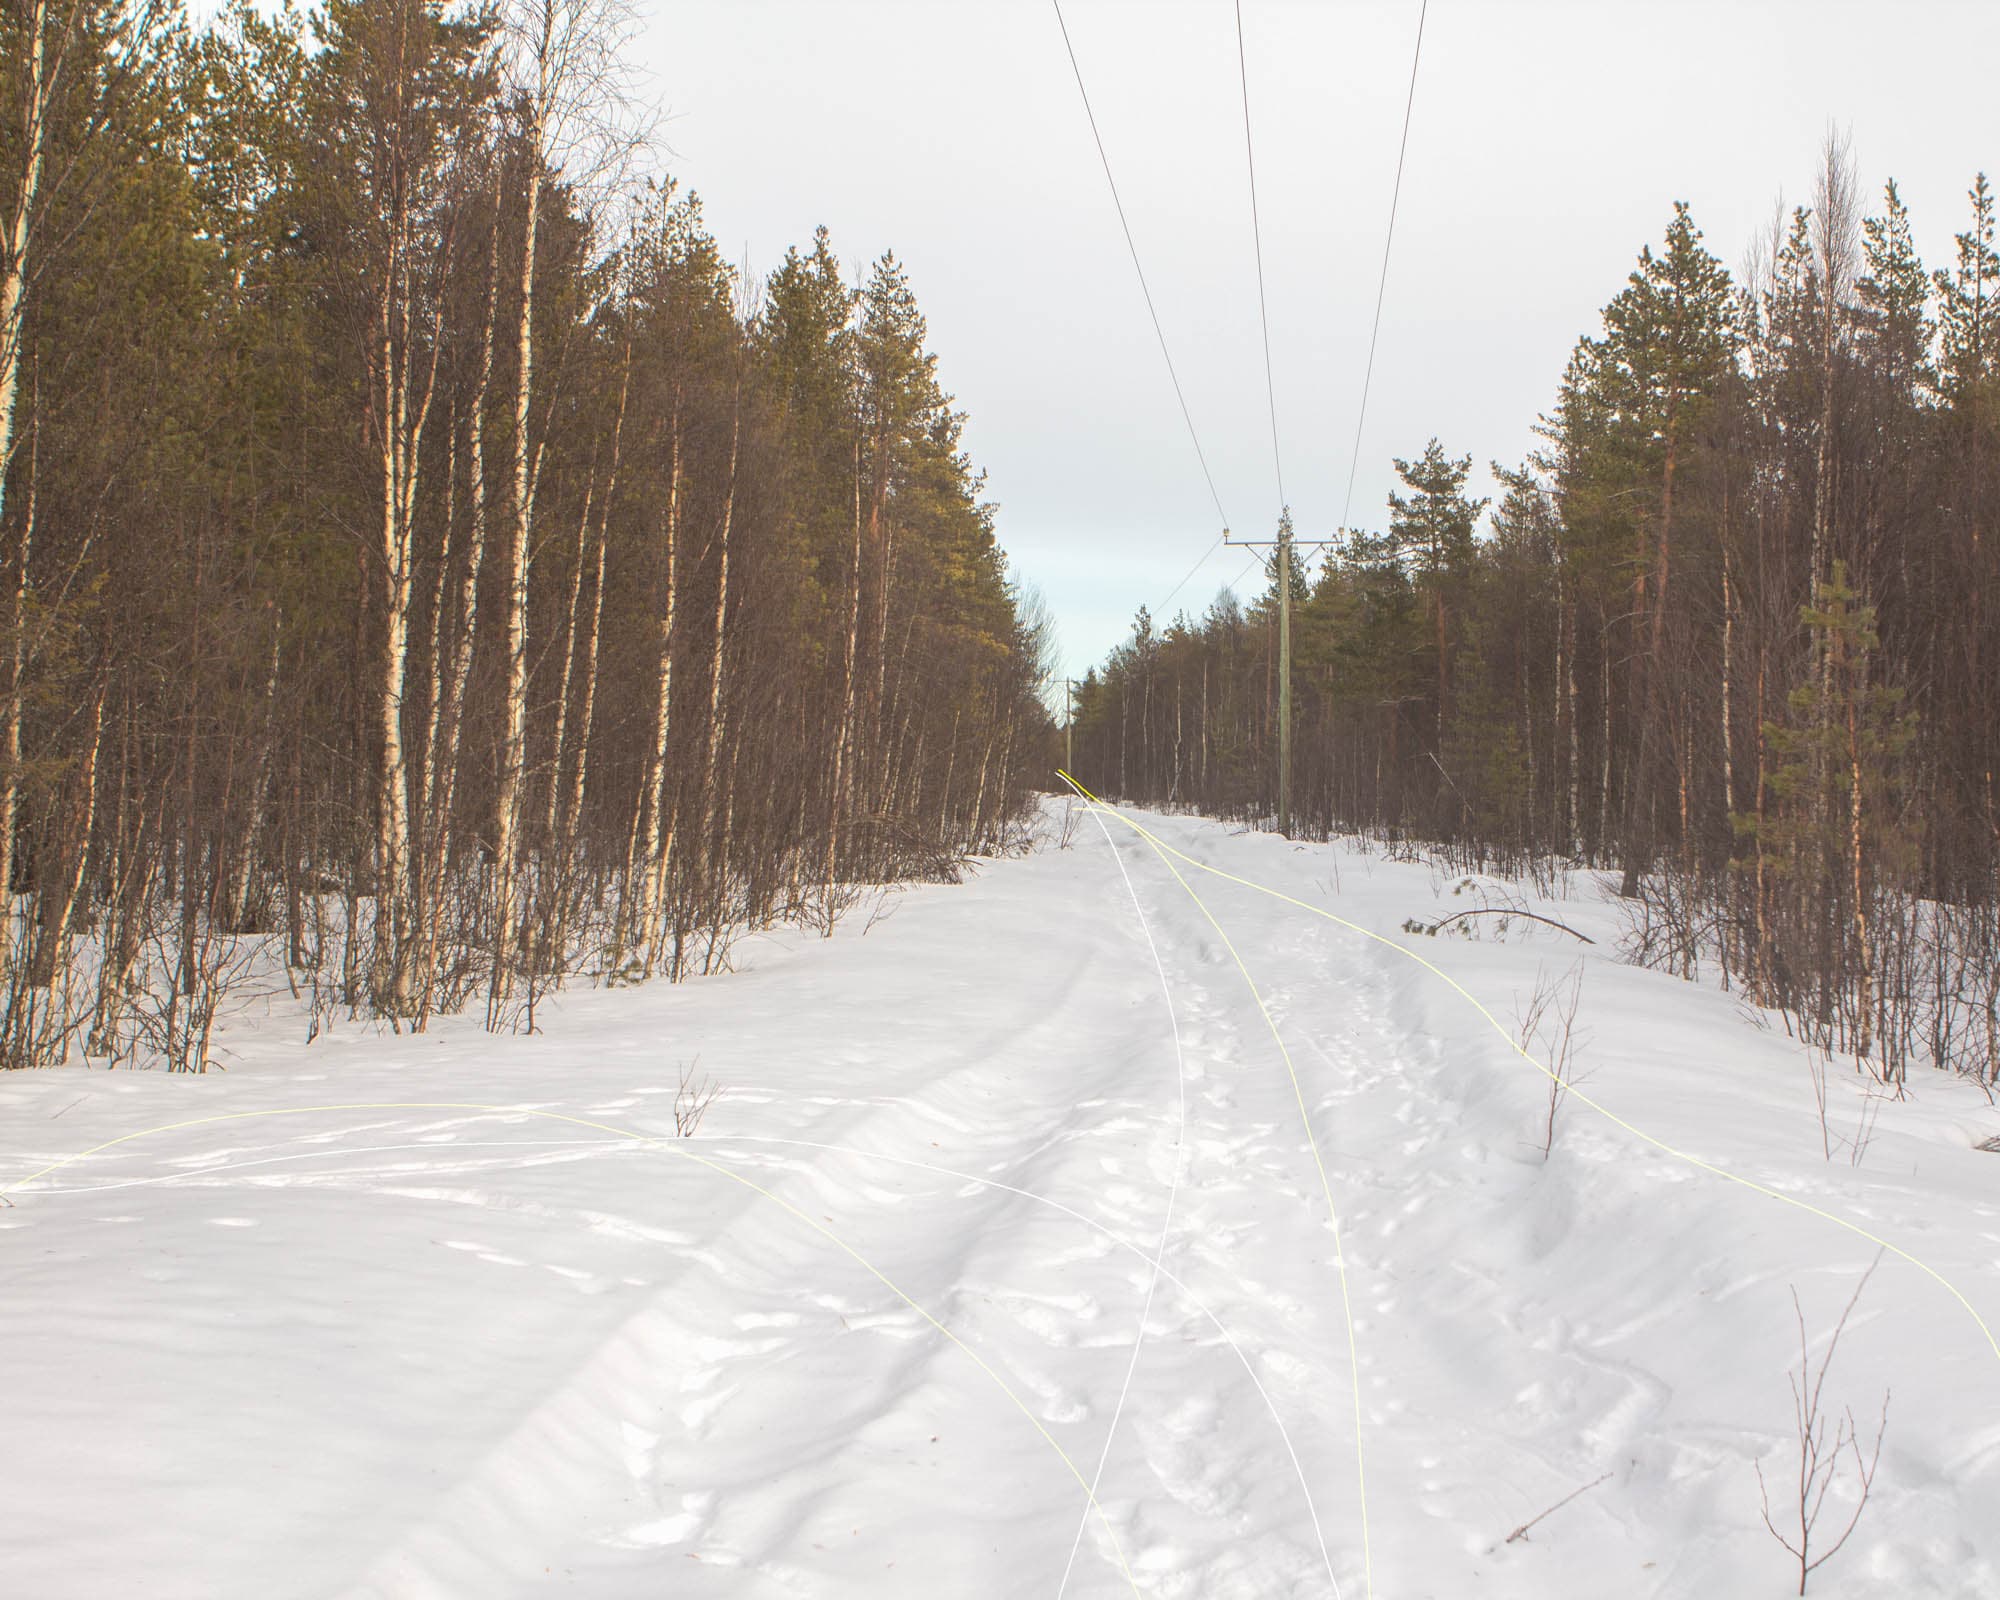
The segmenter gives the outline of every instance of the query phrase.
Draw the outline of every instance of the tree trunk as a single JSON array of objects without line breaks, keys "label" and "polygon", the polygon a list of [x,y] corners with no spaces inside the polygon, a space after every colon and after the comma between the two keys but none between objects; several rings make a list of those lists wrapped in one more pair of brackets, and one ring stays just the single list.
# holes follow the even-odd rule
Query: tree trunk
[{"label": "tree trunk", "polygon": [[275,708],[280,666],[281,620],[274,607],[267,607],[267,621],[271,636],[266,676],[261,702],[261,717],[250,782],[247,813],[225,884],[223,912],[230,932],[251,932],[249,925],[253,884],[267,801],[271,752],[275,739]]},{"label": "tree trunk", "polygon": [[[25,340],[25,296],[31,261],[33,211],[38,194],[46,141],[49,88],[46,67],[47,0],[30,0],[27,13],[27,92],[20,125],[23,133],[22,168],[7,219],[4,272],[0,272],[0,528],[4,528],[6,486],[16,447],[15,430],[21,361]],[[13,936],[13,880],[19,780],[22,678],[25,667],[25,610],[34,522],[34,467],[31,453],[27,510],[17,559],[10,644],[11,667],[0,739],[0,881],[0,980],[10,971]]]},{"label": "tree trunk", "polygon": [[487,285],[477,376],[468,408],[467,456],[468,526],[467,544],[454,607],[453,648],[437,689],[436,738],[427,765],[426,819],[436,834],[425,856],[430,879],[425,887],[418,990],[418,1027],[427,1021],[441,928],[444,877],[448,870],[460,761],[464,739],[464,700],[478,629],[478,588],[488,549],[488,501],[484,448],[484,418],[493,376],[499,268],[498,227],[502,176],[496,160],[492,192]]},{"label": "tree trunk", "polygon": [[[26,613],[36,514],[37,449],[31,447],[26,498],[11,601],[8,644],[8,681],[4,704],[0,704],[0,984],[11,971],[15,928],[13,882],[15,867],[17,816],[22,747],[23,682],[26,670]],[[0,488],[4,487],[4,458],[0,456]]]},{"label": "tree trunk", "polygon": [[69,825],[50,840],[49,861],[38,872],[37,917],[38,925],[28,982],[38,988],[49,989],[67,968],[67,948],[72,919],[86,873],[95,821],[97,777],[101,754],[106,677],[101,673],[89,706],[90,730],[82,761],[73,781],[74,797]]},{"label": "tree trunk", "polygon": [[533,335],[534,279],[542,173],[543,112],[548,89],[545,53],[538,57],[542,81],[531,105],[522,158],[527,164],[512,442],[513,514],[508,523],[505,562],[507,577],[503,703],[504,727],[495,817],[493,962],[487,1020],[489,1028],[499,1025],[499,1006],[509,997],[518,936],[516,878],[525,755],[527,670],[527,613],[534,477],[530,469],[529,429],[534,357]]},{"label": "tree trunk", "polygon": [[560,675],[553,707],[554,719],[549,750],[547,779],[541,823],[543,851],[553,853],[559,849],[558,829],[563,810],[565,764],[568,756],[570,706],[575,686],[577,658],[583,640],[579,625],[585,569],[591,559],[592,517],[596,493],[594,460],[578,524],[575,552],[564,609]]},{"label": "tree trunk", "polygon": [[1626,819],[1621,896],[1635,897],[1653,847],[1649,782],[1654,728],[1660,714],[1660,685],[1663,674],[1663,648],[1670,565],[1674,480],[1677,461],[1677,392],[1669,391],[1665,420],[1666,446],[1660,513],[1654,548],[1650,617],[1647,613],[1644,573],[1638,575],[1635,588],[1640,617],[1647,623],[1647,652],[1634,661],[1633,705],[1637,718],[1635,757],[1626,785]]},{"label": "tree trunk", "polygon": [[[1850,783],[1848,830],[1848,852],[1851,881],[1853,931],[1856,945],[1855,969],[1857,999],[1855,1053],[1865,1059],[1873,1046],[1874,958],[1866,893],[1864,845],[1864,789],[1859,733],[1859,699],[1866,689],[1867,657],[1858,651],[1845,686],[1846,749]],[[1841,666],[1847,667],[1845,641],[1837,641],[1835,648],[1842,654]]]},{"label": "tree trunk", "polygon": [[730,541],[735,507],[741,412],[741,393],[739,384],[732,414],[731,451],[724,510],[719,533],[718,575],[709,672],[708,717],[700,775],[702,817],[699,844],[704,864],[703,872],[712,883],[720,869],[712,853],[713,837],[718,798],[714,782],[716,759],[722,723],[723,681],[730,574]]},{"label": "tree trunk", "polygon": [[[863,528],[861,513],[861,458],[860,435],[857,431],[854,447],[853,547],[844,685],[833,760],[829,822],[825,859],[824,887],[831,894],[838,869],[838,848],[851,780],[849,768],[856,757],[855,739],[858,651],[862,608]],[[826,930],[831,935],[831,917]]]},{"label": "tree trunk", "polygon": [[7,219],[4,271],[0,271],[0,519],[4,519],[6,476],[14,455],[16,407],[25,330],[25,296],[31,270],[32,226],[46,146],[50,88],[46,62],[47,0],[31,0],[27,9],[27,90],[19,126],[23,134],[22,168]]},{"label": "tree trunk", "polygon": [[660,949],[659,922],[673,840],[671,822],[663,816],[668,809],[664,774],[671,732],[674,639],[678,604],[678,536],[682,474],[679,390],[675,393],[670,420],[670,463],[664,541],[664,590],[659,628],[659,650],[649,739],[644,758],[639,805],[636,858],[627,880],[636,875],[639,886],[630,943],[644,946],[643,973],[650,978]]}]

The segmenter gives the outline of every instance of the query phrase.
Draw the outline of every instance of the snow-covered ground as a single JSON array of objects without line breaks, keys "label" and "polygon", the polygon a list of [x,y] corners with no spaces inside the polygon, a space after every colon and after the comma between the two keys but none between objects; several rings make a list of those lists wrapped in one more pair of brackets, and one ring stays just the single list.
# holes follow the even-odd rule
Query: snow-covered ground
[{"label": "snow-covered ground", "polygon": [[[350,1028],[305,1048],[296,1016],[239,1019],[224,1037],[231,1070],[199,1079],[65,1071],[0,1079],[0,1186],[119,1138],[16,1189],[0,1218],[0,1595],[30,1597],[894,1597],[1774,1597],[1797,1591],[1797,1569],[1760,1520],[1758,1462],[1780,1527],[1796,1509],[1795,1288],[1816,1361],[1876,1247],[1833,1216],[1922,1260],[1885,1256],[1847,1326],[1823,1394],[1871,1439],[1892,1390],[1875,1489],[1851,1541],[1811,1577],[1815,1596],[2000,1596],[2000,1293],[2000,1156],[1975,1150],[2000,1119],[1971,1085],[1927,1077],[1880,1113],[1859,1165],[1824,1143],[1805,1055],[1724,994],[1616,963],[1617,909],[1586,882],[1547,909],[1599,943],[1519,920],[1429,940],[1402,927],[1467,905],[1449,875],[1367,853],[1133,813],[1171,846],[1384,935],[1386,944],[1177,861],[1188,887],[1120,820],[1082,818],[1070,846],[980,866],[964,886],[905,891],[872,927],[746,940],[728,977],[564,997],[535,1038],[490,1038],[463,1020],[410,1039]],[[1389,945],[1414,948],[1511,1028],[1538,982],[1585,962],[1576,1033],[1580,1089],[1647,1136],[1830,1215],[1826,1218],[1699,1170],[1571,1099],[1544,1160],[1547,1084],[1464,995]],[[672,1100],[684,1066],[724,1087],[694,1139],[673,1138]],[[1864,1106],[1851,1067],[1833,1069],[1830,1137],[1852,1139]],[[1850,1513],[1846,1472],[1822,1512],[1821,1541]]]}]

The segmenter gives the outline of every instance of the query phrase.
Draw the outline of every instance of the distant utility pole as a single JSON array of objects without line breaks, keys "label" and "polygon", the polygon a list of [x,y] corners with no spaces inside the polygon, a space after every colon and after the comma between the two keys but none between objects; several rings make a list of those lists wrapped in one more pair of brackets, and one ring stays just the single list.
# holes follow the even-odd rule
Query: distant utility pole
[{"label": "distant utility pole", "polygon": [[1065,717],[1064,721],[1065,743],[1065,772],[1074,773],[1073,743],[1074,719],[1074,680],[1065,677]]},{"label": "distant utility pole", "polygon": [[1279,708],[1278,828],[1282,835],[1289,836],[1292,830],[1291,791],[1292,756],[1291,675],[1292,658],[1291,629],[1293,548],[1295,539],[1288,507],[1282,509],[1277,535],[1274,540],[1234,540],[1225,529],[1225,542],[1253,548],[1274,545],[1277,552],[1277,575],[1279,595]]}]

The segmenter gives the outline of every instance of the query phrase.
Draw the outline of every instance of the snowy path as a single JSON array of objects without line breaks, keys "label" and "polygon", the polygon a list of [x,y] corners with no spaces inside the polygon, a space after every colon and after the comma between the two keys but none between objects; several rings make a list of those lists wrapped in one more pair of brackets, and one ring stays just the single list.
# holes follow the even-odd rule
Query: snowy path
[{"label": "snowy path", "polygon": [[[1377,943],[1188,868],[1189,882],[1234,946],[1290,1050],[1328,1177],[1323,1189],[1291,1079],[1237,959],[1140,836],[1083,821],[1070,848],[983,867],[965,887],[911,891],[864,936],[758,938],[726,979],[567,997],[534,1040],[493,1040],[457,1023],[419,1040],[348,1031],[301,1051],[291,1016],[238,1022],[233,1071],[201,1080],[64,1073],[0,1080],[0,1186],[98,1142],[188,1118],[242,1117],[130,1139],[24,1189],[0,1216],[0,1345],[12,1357],[0,1436],[15,1471],[0,1510],[0,1593],[42,1596],[723,1597],[1117,1597],[1779,1596],[1797,1583],[1759,1519],[1754,1460],[1783,1477],[1794,1287],[1823,1335],[1872,1252],[1837,1229],[1702,1176],[1571,1105],[1546,1163],[1536,1138],[1546,1086],[1450,988]],[[1963,1085],[1931,1083],[1884,1115],[1862,1167],[1824,1160],[1804,1068],[1789,1041],[1751,1028],[1728,997],[1614,965],[1612,909],[1579,897],[1558,914],[1598,935],[1579,1020],[1588,1090],[1658,1137],[1877,1229],[1934,1265],[2000,1326],[2000,1159],[1970,1149],[2000,1118]],[[1888,1261],[1851,1324],[1829,1389],[1868,1420],[1894,1388],[1881,1479],[1854,1541],[1813,1577],[1813,1595],[2000,1595],[2000,1366],[1967,1312],[1916,1271]],[[1174,846],[1391,935],[1452,890],[1425,868],[1146,815]],[[1555,932],[1423,945],[1503,1020],[1577,949]],[[620,1134],[669,1132],[678,1065],[694,1061],[726,1089],[694,1141],[642,1144]],[[413,1101],[479,1103],[508,1111],[299,1109]],[[1351,1337],[1326,1202],[1331,1190],[1346,1247]],[[1608,1473],[1520,1541],[1509,1532]]]}]

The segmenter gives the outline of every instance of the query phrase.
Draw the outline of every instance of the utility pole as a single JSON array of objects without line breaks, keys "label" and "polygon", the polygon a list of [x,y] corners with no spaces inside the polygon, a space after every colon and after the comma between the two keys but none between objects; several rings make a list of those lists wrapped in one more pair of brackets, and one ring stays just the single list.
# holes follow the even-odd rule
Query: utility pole
[{"label": "utility pole", "polygon": [[1074,774],[1073,743],[1074,719],[1074,680],[1065,677],[1065,718],[1064,722],[1065,742],[1065,771]]},{"label": "utility pole", "polygon": [[1278,694],[1278,827],[1281,834],[1289,837],[1292,827],[1291,788],[1292,759],[1291,672],[1292,661],[1291,630],[1293,549],[1295,538],[1288,506],[1282,510],[1275,540],[1233,540],[1225,529],[1224,542],[1247,547],[1275,546],[1277,553],[1277,574],[1279,595]]},{"label": "utility pole", "polygon": [[1288,508],[1281,516],[1278,535],[1279,631],[1279,769],[1278,793],[1279,832],[1288,838],[1291,832],[1291,739],[1292,735],[1291,680],[1292,529]]}]

